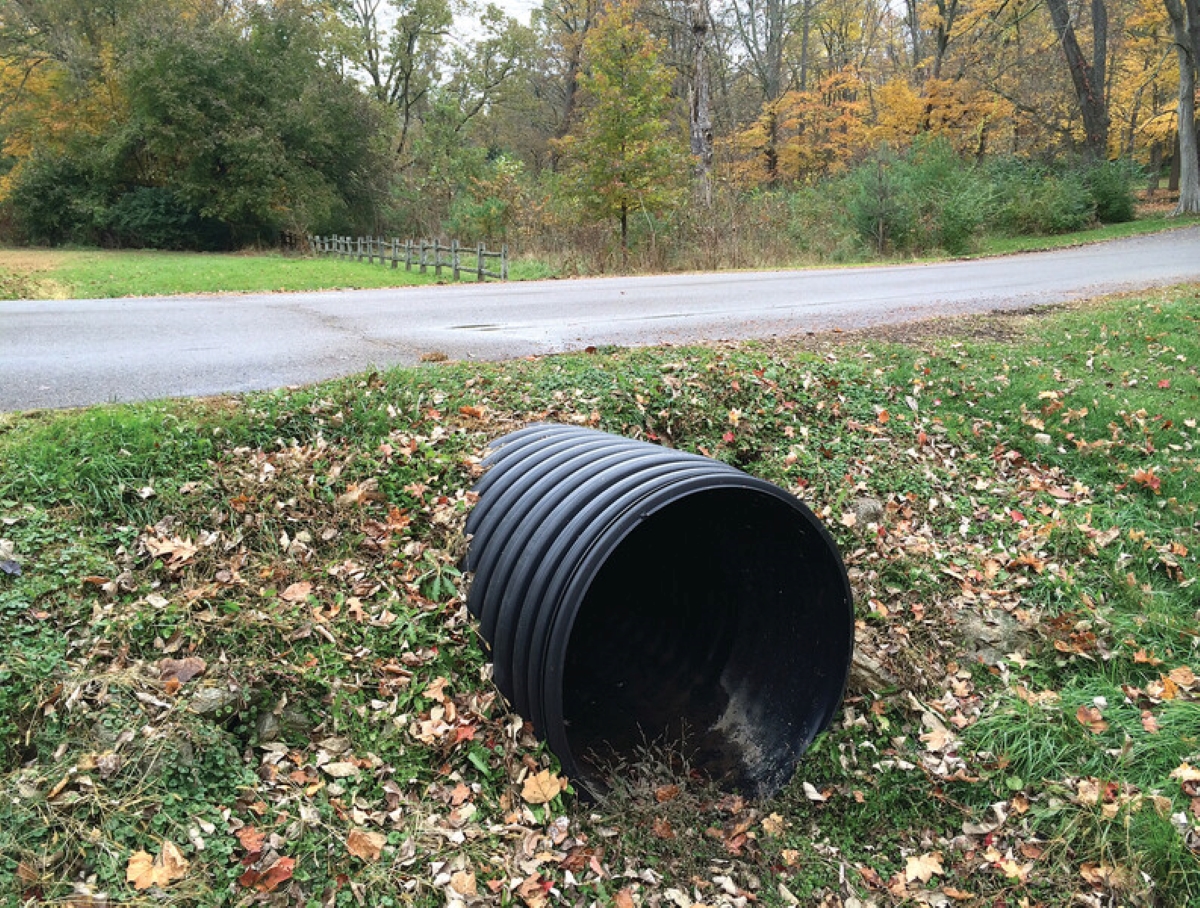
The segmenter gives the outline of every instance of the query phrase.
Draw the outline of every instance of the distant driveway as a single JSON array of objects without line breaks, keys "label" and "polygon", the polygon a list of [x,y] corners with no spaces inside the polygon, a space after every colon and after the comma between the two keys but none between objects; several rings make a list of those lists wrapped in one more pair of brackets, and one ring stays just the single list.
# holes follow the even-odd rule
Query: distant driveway
[{"label": "distant driveway", "polygon": [[0,302],[0,411],[245,391],[314,382],[374,367],[416,363],[423,354],[494,360],[609,344],[638,345],[768,337],[1062,302],[1089,296],[1200,280],[1200,226],[1052,252],[936,264],[745,273],[696,274],[332,292],[102,300]]}]

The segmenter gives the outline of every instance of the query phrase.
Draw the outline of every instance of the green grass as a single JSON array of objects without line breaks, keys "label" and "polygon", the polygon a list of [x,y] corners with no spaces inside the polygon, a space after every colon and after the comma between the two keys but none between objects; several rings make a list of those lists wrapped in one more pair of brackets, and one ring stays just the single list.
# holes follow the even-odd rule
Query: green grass
[{"label": "green grass", "polygon": [[993,256],[1047,250],[1151,233],[1200,224],[1200,216],[1189,215],[1174,217],[1156,215],[1143,217],[1124,223],[1104,225],[1086,230],[1051,236],[1020,236],[1016,237],[987,235],[981,240],[977,256]]},{"label": "green grass", "polygon": [[[141,250],[0,250],[3,289],[6,296],[24,298],[99,298],[218,293],[300,291],[385,288],[427,285],[452,281],[450,269],[444,268],[440,279],[431,266],[426,273],[364,262],[273,254],[237,254],[181,253]],[[513,262],[509,278],[517,280],[549,276],[538,263]],[[464,275],[463,281],[475,279]]]},{"label": "green grass", "polygon": [[[977,318],[904,346],[868,341],[600,351],[499,364],[445,363],[222,401],[176,402],[9,416],[0,421],[0,538],[22,573],[0,573],[0,904],[67,901],[100,891],[123,903],[145,898],[125,878],[132,854],[175,844],[190,864],[161,898],[214,906],[257,898],[255,877],[278,855],[296,863],[268,897],[301,904],[446,905],[451,879],[495,904],[734,903],[745,890],[761,904],[911,903],[1188,905],[1200,902],[1195,783],[1182,767],[1200,765],[1200,623],[1196,608],[1200,571],[1200,290],[1181,288],[1054,312]],[[878,668],[853,677],[842,714],[777,797],[756,803],[717,791],[659,752],[630,757],[610,798],[594,805],[567,791],[545,806],[522,799],[524,778],[557,765],[496,698],[464,599],[462,522],[478,459],[489,440],[529,420],[575,421],[712,455],[793,490],[820,512],[846,558],[858,606],[857,647]],[[845,515],[862,495],[886,504],[881,526],[860,526]],[[204,673],[174,685],[162,675],[164,659],[204,659]],[[370,833],[376,856],[350,847]]]}]

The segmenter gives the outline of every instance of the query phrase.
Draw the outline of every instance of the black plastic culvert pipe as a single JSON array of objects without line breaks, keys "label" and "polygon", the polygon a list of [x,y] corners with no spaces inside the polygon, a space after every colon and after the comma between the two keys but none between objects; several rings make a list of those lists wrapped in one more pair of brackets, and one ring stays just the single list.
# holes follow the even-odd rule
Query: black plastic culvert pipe
[{"label": "black plastic culvert pipe", "polygon": [[650,741],[682,748],[692,767],[730,787],[765,797],[787,782],[806,747],[832,721],[844,692],[853,646],[853,610],[850,587],[838,549],[819,519],[790,493],[718,461],[575,426],[534,425],[494,441],[468,522],[469,609],[479,621],[499,689],[556,754],[566,774],[597,795],[607,788],[604,771]]}]

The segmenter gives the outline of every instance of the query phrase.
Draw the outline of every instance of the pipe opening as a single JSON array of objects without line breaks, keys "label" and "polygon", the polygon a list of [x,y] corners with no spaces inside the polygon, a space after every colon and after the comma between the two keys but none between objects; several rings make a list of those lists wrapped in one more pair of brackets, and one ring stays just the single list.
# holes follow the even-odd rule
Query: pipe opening
[{"label": "pipe opening", "polygon": [[563,716],[570,749],[592,786],[603,787],[604,768],[649,742],[664,743],[709,777],[753,794],[767,794],[786,782],[799,755],[827,724],[841,697],[853,631],[847,625],[845,580],[839,558],[808,512],[779,496],[747,487],[720,487],[691,493],[668,504],[640,522],[608,553],[579,606],[566,650],[563,680]]}]

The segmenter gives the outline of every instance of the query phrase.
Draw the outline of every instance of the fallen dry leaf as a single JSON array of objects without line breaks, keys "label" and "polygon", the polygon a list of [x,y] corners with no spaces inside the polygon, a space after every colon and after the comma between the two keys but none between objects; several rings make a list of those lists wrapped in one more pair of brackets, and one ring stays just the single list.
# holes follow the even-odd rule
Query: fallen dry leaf
[{"label": "fallen dry leaf", "polygon": [[560,794],[567,786],[567,781],[547,769],[527,777],[522,788],[522,798],[529,804],[542,804],[550,802]]},{"label": "fallen dry leaf", "polygon": [[192,656],[181,659],[163,658],[159,664],[160,680],[167,682],[173,680],[179,683],[184,683],[204,673],[207,667],[206,661],[201,658]]},{"label": "fallen dry leaf", "polygon": [[942,855],[939,851],[923,855],[911,856],[907,859],[905,874],[905,878],[907,882],[919,881],[927,884],[932,877],[943,873]]},{"label": "fallen dry leaf", "polygon": [[375,862],[381,857],[383,847],[386,843],[386,836],[382,833],[354,827],[349,834],[347,841],[347,850],[353,855],[366,862]]},{"label": "fallen dry leaf", "polygon": [[623,888],[616,893],[613,900],[614,908],[634,908],[635,904],[631,892],[629,888]]},{"label": "fallen dry leaf", "polygon": [[1081,705],[1076,712],[1076,718],[1078,722],[1094,734],[1099,734],[1105,731],[1109,728],[1109,724],[1104,720],[1100,709],[1094,706]]},{"label": "fallen dry leaf", "polygon": [[467,870],[455,872],[451,877],[450,882],[450,888],[458,894],[467,898],[476,898],[478,894],[477,887],[477,881],[474,872]]},{"label": "fallen dry leaf", "polygon": [[1187,666],[1182,666],[1171,671],[1169,674],[1170,679],[1180,688],[1191,689],[1196,683],[1197,677],[1191,668]]},{"label": "fallen dry leaf", "polygon": [[828,795],[817,790],[815,786],[808,782],[803,782],[802,787],[807,799],[814,802],[820,803],[828,800]]},{"label": "fallen dry leaf", "polygon": [[247,888],[252,888],[263,893],[272,892],[281,884],[292,878],[295,865],[295,859],[288,857],[279,857],[266,870],[252,868],[248,870],[239,877],[239,883]]},{"label": "fallen dry leaf", "polygon": [[343,761],[334,761],[326,764],[320,767],[323,772],[332,777],[340,779],[352,777],[358,775],[359,771],[358,767],[354,763]]},{"label": "fallen dry leaf", "polygon": [[665,840],[672,840],[677,838],[672,826],[668,820],[660,817],[655,817],[652,824],[653,833],[657,838]]},{"label": "fallen dry leaf", "polygon": [[266,838],[264,833],[253,826],[242,826],[235,834],[244,849],[252,856],[260,855],[264,847]]},{"label": "fallen dry leaf", "polygon": [[782,815],[778,813],[772,813],[762,820],[762,829],[769,835],[777,836],[782,834],[786,827],[786,822]]},{"label": "fallen dry leaf", "polygon": [[159,855],[154,857],[144,851],[135,852],[130,858],[127,868],[126,881],[132,884],[136,890],[143,890],[153,886],[164,887],[187,874],[189,863],[183,856],[178,847],[168,840],[164,840]]},{"label": "fallen dry leaf", "polygon": [[658,803],[666,803],[676,798],[680,793],[680,787],[675,784],[669,784],[658,787],[655,791],[655,798]]},{"label": "fallen dry leaf", "polygon": [[280,595],[280,598],[289,602],[300,602],[305,600],[311,592],[313,588],[313,584],[308,581],[301,581],[290,584]]}]

